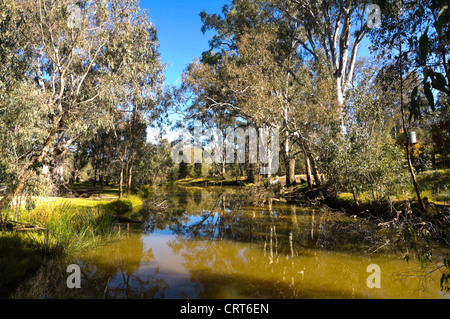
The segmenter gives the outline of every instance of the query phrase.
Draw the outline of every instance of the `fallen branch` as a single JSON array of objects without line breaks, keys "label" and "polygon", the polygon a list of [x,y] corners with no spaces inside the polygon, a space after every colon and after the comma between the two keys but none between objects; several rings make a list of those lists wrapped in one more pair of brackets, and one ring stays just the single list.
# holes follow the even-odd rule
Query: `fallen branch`
[{"label": "fallen branch", "polygon": [[4,229],[12,231],[44,231],[47,229],[38,226],[36,225],[28,224],[14,221],[0,220],[0,229]]},{"label": "fallen branch", "polygon": [[25,226],[17,226],[12,229],[15,231],[44,231],[47,229],[34,225],[27,225]]}]

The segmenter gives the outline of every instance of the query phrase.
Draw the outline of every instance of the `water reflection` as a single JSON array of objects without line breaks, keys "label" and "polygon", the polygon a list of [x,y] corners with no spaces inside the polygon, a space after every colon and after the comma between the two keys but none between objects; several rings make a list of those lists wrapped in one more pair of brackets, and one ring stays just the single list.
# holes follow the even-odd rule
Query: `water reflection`
[{"label": "water reflection", "polygon": [[[252,194],[242,194],[242,189],[224,188],[169,188],[153,192],[140,212],[147,222],[143,230],[139,228],[129,230],[121,241],[62,260],[50,262],[33,278],[18,289],[12,297],[19,298],[257,298],[437,298],[445,297],[439,290],[439,274],[432,278],[425,291],[420,276],[408,277],[395,276],[418,266],[402,262],[399,254],[389,255],[366,255],[370,244],[367,238],[375,235],[375,230],[368,228],[356,232],[352,226],[353,221],[345,217],[285,204],[268,196],[263,205],[252,205]],[[68,289],[66,283],[66,268],[68,264],[79,264],[82,270],[82,289]],[[382,270],[382,289],[369,289],[366,284],[369,264],[379,264]]]}]

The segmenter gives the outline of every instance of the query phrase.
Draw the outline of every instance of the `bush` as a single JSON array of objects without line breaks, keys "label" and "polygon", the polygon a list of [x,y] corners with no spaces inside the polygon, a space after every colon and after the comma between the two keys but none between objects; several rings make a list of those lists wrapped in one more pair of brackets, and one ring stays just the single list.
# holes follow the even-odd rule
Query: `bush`
[{"label": "bush", "polygon": [[406,175],[404,154],[401,148],[392,143],[387,142],[383,143],[371,140],[369,136],[355,129],[352,133],[342,138],[338,144],[328,145],[323,147],[329,151],[322,159],[320,164],[327,177],[327,183],[330,190],[336,194],[343,192],[351,193],[357,201],[363,193],[371,194],[373,199],[381,200],[396,193],[399,187],[405,183],[406,179]]},{"label": "bush", "polygon": [[445,202],[446,201],[450,201],[450,188],[449,184],[450,176],[450,170],[436,170],[438,171],[425,172],[417,176],[418,185],[422,192],[422,196],[427,197],[433,200]]}]

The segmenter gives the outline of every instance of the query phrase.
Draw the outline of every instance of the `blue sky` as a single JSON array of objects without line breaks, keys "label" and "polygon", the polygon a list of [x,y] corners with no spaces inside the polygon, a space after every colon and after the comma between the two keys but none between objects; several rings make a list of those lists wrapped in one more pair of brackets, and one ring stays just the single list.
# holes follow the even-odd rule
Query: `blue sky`
[{"label": "blue sky", "polygon": [[202,23],[200,17],[200,12],[204,10],[208,13],[220,13],[224,4],[231,3],[231,0],[158,0],[141,0],[141,8],[148,9],[150,18],[157,28],[160,45],[160,51],[163,61],[167,64],[166,77],[166,84],[179,84],[182,72],[194,58],[201,56],[201,53],[209,49],[208,41],[213,37],[211,32],[204,34],[201,31]]},{"label": "blue sky", "polygon": [[[160,44],[160,51],[163,61],[167,64],[166,77],[166,85],[179,84],[181,80],[181,75],[184,70],[193,59],[201,56],[201,53],[209,49],[208,41],[212,38],[213,33],[208,31],[205,35],[201,31],[202,23],[200,17],[200,12],[204,10],[208,13],[221,13],[222,7],[226,4],[231,4],[231,0],[145,0],[141,0],[141,8],[148,9],[150,17],[158,31],[158,36]],[[367,39],[363,43],[360,49],[360,54],[367,54],[366,47],[368,43]]]},{"label": "blue sky", "polygon": [[[149,15],[158,32],[158,37],[160,45],[160,53],[163,60],[167,65],[165,74],[166,78],[165,85],[177,85],[181,84],[181,75],[188,65],[196,58],[201,56],[202,52],[206,51],[210,48],[208,42],[212,37],[214,33],[210,32],[203,34],[201,30],[202,24],[200,17],[200,12],[205,11],[208,13],[220,13],[224,5],[231,2],[231,0],[156,0],[141,0],[141,8],[149,10]],[[149,128],[147,132],[147,140],[155,143],[158,139],[159,130],[155,129]],[[179,132],[166,128],[163,133],[164,137],[172,140],[178,136]],[[177,116],[171,115],[171,119]]]}]

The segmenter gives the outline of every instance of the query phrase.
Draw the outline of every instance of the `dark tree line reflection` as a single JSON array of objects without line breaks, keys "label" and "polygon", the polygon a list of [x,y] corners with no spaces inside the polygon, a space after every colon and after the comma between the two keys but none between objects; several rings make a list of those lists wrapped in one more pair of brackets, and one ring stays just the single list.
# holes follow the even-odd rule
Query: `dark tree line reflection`
[{"label": "dark tree line reflection", "polygon": [[[317,248],[337,250],[355,250],[351,245],[364,249],[361,245],[374,233],[374,229],[366,228],[361,235],[356,231],[351,232],[353,221],[346,217],[324,211],[317,211],[283,203],[273,197],[267,197],[262,205],[255,206],[247,194],[242,194],[242,190],[234,189],[209,188],[192,190],[188,188],[167,194],[163,191],[153,196],[148,202],[149,206],[147,212],[149,220],[146,230],[150,233],[155,231],[169,229],[175,234],[191,240],[226,240],[261,244],[265,250],[271,249],[281,254],[293,256],[299,249],[310,248]],[[168,208],[163,212],[153,209],[154,204],[168,198]]]},{"label": "dark tree line reflection", "polygon": [[[331,216],[325,212],[318,212],[283,203],[269,196],[255,206],[252,198],[237,189],[219,189],[184,189],[171,198],[168,204],[169,210],[163,214],[153,210],[151,221],[148,228],[149,232],[169,229],[175,236],[169,244],[175,254],[182,256],[186,268],[191,270],[191,281],[195,283],[196,295],[202,298],[231,297],[223,292],[225,286],[233,294],[255,297],[288,298],[314,297],[322,294],[336,296],[343,292],[323,291],[313,291],[299,288],[306,269],[301,257],[311,257],[316,249],[352,250],[362,242],[361,238],[344,238],[343,227],[351,221],[337,216]],[[314,271],[318,278],[323,277],[323,272],[328,266],[317,257],[314,268],[307,271]],[[149,202],[158,203],[163,199],[155,195]],[[347,270],[349,278],[355,275],[350,264]]]}]

